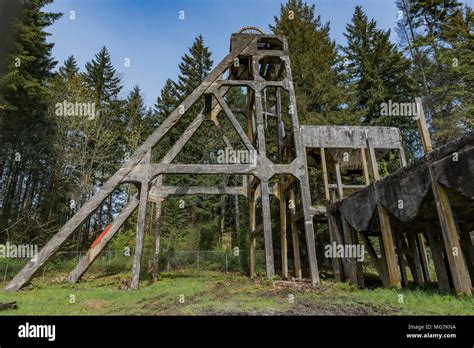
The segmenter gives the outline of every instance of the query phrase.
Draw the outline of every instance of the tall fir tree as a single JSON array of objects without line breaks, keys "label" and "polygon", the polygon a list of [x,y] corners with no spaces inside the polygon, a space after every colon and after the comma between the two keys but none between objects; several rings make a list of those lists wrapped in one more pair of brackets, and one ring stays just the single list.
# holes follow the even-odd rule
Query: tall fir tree
[{"label": "tall fir tree", "polygon": [[329,38],[329,23],[321,24],[321,18],[315,14],[315,5],[310,5],[302,0],[288,0],[287,4],[282,4],[279,17],[274,17],[275,24],[270,26],[273,33],[279,35],[284,35],[288,36],[292,72],[296,95],[298,112],[302,123],[309,124],[359,124],[359,116],[356,111],[351,109],[351,97],[350,90],[345,89],[343,76],[337,72],[341,62],[336,50],[336,43]]},{"label": "tall fir tree", "polygon": [[[468,7],[463,8],[460,2],[453,0],[440,1],[424,0],[395,0],[401,14],[397,29],[400,39],[400,43],[412,60],[414,69],[414,75],[424,102],[424,106],[435,145],[441,145],[456,136],[460,135],[469,129],[468,122],[473,115],[465,112],[470,109],[468,100],[462,102],[456,95],[468,93],[463,84],[457,86],[458,71],[466,69],[469,74],[467,67],[470,63],[469,53],[462,61],[451,55],[462,41],[467,42],[472,41],[472,20],[464,15],[469,13]],[[453,26],[456,21],[462,36],[453,35]],[[454,62],[448,58],[456,58],[460,65]],[[459,50],[458,55],[464,55]]]},{"label": "tall fir tree", "polygon": [[146,138],[152,132],[152,128],[154,128],[153,121],[147,110],[141,89],[138,85],[135,85],[130,92],[124,103],[124,117],[122,131],[124,135],[124,144],[127,148],[127,152],[132,153]]},{"label": "tall fir tree", "polygon": [[86,71],[86,80],[94,91],[97,104],[100,105],[117,100],[122,89],[120,78],[118,77],[115,69],[112,64],[110,54],[105,46],[94,56],[96,57],[85,65]]},{"label": "tall fir tree", "polygon": [[[190,197],[185,200],[185,209],[179,209],[181,197],[170,197],[164,208],[162,228],[165,248],[210,249],[216,246],[221,216],[225,202],[218,197]],[[179,66],[180,73],[176,83],[168,78],[155,104],[155,112],[161,122],[189,95],[198,87],[210,71],[213,63],[209,49],[205,45],[203,38],[200,34],[195,40],[190,48],[188,53],[183,56]],[[210,151],[216,149],[217,143],[215,139],[218,135],[210,121],[205,121],[186,145],[176,159],[176,162],[187,163],[203,163],[209,159]],[[158,144],[162,147],[161,156],[176,141],[189,123],[203,108],[204,103],[201,98],[184,116],[181,122],[172,129],[169,135]],[[180,175],[164,179],[167,184],[184,185],[206,185],[222,184],[223,178]]]},{"label": "tall fir tree", "polygon": [[433,121],[433,128],[435,132],[435,137],[438,144],[443,144],[474,129],[474,101],[472,97],[474,90],[474,11],[468,6],[458,7],[446,17],[440,25],[439,34],[440,42],[434,51],[435,71],[439,74],[437,79],[430,78],[438,83],[432,85],[433,97],[437,102],[436,112]]},{"label": "tall fir tree", "polygon": [[160,123],[164,121],[179,104],[179,97],[175,82],[170,79],[167,79],[161,91],[160,96],[158,96],[154,106],[154,110]]},{"label": "tall fir tree", "polygon": [[103,163],[96,164],[105,175],[111,175],[117,168],[121,161],[119,160],[124,154],[119,140],[120,138],[122,122],[123,102],[120,98],[120,93],[123,87],[120,79],[112,63],[110,55],[106,47],[103,47],[95,56],[91,62],[86,63],[85,79],[94,96],[94,100],[97,112],[96,123],[98,127],[108,134],[116,134],[112,138],[117,140],[110,145],[109,156]]},{"label": "tall fir tree", "polygon": [[[167,80],[155,104],[155,112],[158,118],[161,122],[189,95],[198,87],[210,71],[213,63],[211,57],[211,53],[204,43],[203,37],[199,34],[195,39],[187,54],[183,55],[179,67],[180,73],[178,77],[178,82],[174,82],[170,79]],[[204,101],[201,97],[186,114],[182,119],[169,133],[160,143],[162,147],[159,157],[164,155],[165,150],[175,142],[186,127],[192,120],[202,109],[204,105]],[[179,160],[186,162],[191,162],[196,161],[196,158],[202,158],[203,141],[204,143],[209,137],[199,135],[200,129],[193,138],[193,141],[189,142],[185,148],[179,155]],[[185,181],[181,183],[190,183],[184,177],[180,177]]]},{"label": "tall fir tree", "polygon": [[[57,227],[61,227],[74,212],[69,206],[72,199],[78,209],[90,195],[92,189],[95,172],[93,164],[100,161],[95,157],[102,155],[98,150],[102,147],[97,143],[98,135],[104,136],[95,126],[93,122],[86,116],[75,115],[68,115],[67,109],[58,111],[58,105],[62,106],[64,102],[76,104],[75,103],[93,102],[93,95],[91,90],[86,84],[84,75],[80,73],[74,58],[70,56],[58,70],[57,74],[49,82],[48,87],[51,93],[49,109],[49,115],[54,119],[54,126],[53,149],[51,171],[51,184],[43,194],[46,203],[48,219]],[[95,152],[88,151],[90,141],[95,143]],[[102,136],[102,141],[107,142]]]},{"label": "tall fir tree", "polygon": [[79,69],[77,65],[77,63],[73,55],[70,55],[64,62],[62,66],[58,68],[58,73],[62,78],[67,79],[73,78],[79,74]]},{"label": "tall fir tree", "polygon": [[180,74],[178,80],[176,88],[179,94],[181,100],[182,100],[192,93],[201,83],[210,71],[212,67],[213,62],[211,58],[211,53],[208,47],[205,46],[202,35],[198,35],[189,50],[189,54],[183,56],[179,65]]},{"label": "tall fir tree", "polygon": [[[121,80],[116,71],[112,63],[110,55],[105,45],[95,56],[90,62],[86,63],[85,79],[87,84],[92,91],[97,114],[94,121],[96,129],[100,130],[103,134],[104,139],[109,139],[108,146],[100,148],[103,154],[93,166],[96,172],[96,187],[101,186],[106,179],[115,173],[121,165],[126,152],[122,143],[123,108],[124,102],[120,98],[120,93],[122,90]],[[100,206],[97,215],[97,230],[101,231],[104,221],[103,206]],[[90,141],[90,151],[94,152],[97,147],[103,144],[100,139],[94,142]],[[111,210],[109,201],[106,220],[110,219]]]},{"label": "tall fir tree", "polygon": [[[50,177],[49,166],[51,159],[53,128],[52,119],[47,115],[47,111],[50,94],[47,86],[56,62],[51,55],[54,44],[47,42],[48,34],[45,29],[54,23],[61,14],[45,12],[41,9],[53,0],[32,0],[24,3],[21,15],[14,27],[14,38],[7,61],[8,63],[4,73],[0,78],[0,98],[2,106],[0,110],[0,192],[2,202],[0,210],[0,229],[6,225],[15,221],[26,211],[27,221],[42,221],[46,218],[42,215],[44,206],[41,194],[39,199],[34,199],[34,195],[47,186]],[[24,232],[17,235],[34,240],[36,223],[15,225]]]},{"label": "tall fir tree", "polygon": [[466,133],[474,130],[474,81],[474,10],[466,5],[463,9],[459,9],[450,16],[446,23],[441,29],[440,36],[445,44],[441,46],[437,55],[437,60],[447,69],[444,81],[445,85],[443,89],[446,94],[446,98],[448,102],[449,114],[444,118],[439,118],[434,120],[434,126],[437,130],[437,137],[442,143]]},{"label": "tall fir tree", "polygon": [[348,84],[355,92],[356,99],[355,106],[362,114],[362,123],[366,125],[382,125],[399,127],[402,131],[404,140],[410,155],[414,155],[417,149],[416,128],[412,115],[399,116],[395,115],[383,114],[383,104],[408,103],[413,103],[415,95],[414,84],[411,75],[410,63],[390,40],[390,30],[385,31],[377,28],[376,20],[369,19],[360,6],[356,6],[351,23],[346,26],[346,33],[347,45],[341,48],[345,56],[345,63],[348,79]]}]

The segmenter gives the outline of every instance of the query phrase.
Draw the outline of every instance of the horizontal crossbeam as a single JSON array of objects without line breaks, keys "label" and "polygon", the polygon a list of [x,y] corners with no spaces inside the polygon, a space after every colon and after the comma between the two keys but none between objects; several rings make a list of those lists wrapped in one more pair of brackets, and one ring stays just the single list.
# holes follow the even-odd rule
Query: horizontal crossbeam
[{"label": "horizontal crossbeam", "polygon": [[152,201],[156,200],[158,198],[163,198],[169,195],[245,195],[243,187],[231,187],[227,186],[223,187],[215,186],[210,187],[200,186],[162,186],[160,187],[154,187],[150,190],[149,197]]}]

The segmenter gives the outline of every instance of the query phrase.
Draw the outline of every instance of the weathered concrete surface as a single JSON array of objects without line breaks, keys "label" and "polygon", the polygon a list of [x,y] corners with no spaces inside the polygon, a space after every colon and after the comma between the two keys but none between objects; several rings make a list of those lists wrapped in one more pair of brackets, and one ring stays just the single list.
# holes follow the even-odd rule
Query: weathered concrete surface
[{"label": "weathered concrete surface", "polygon": [[[430,191],[431,185],[429,170],[431,169],[434,178],[443,185],[460,193],[470,200],[474,199],[474,133],[470,133],[457,141],[448,144],[434,151],[425,157],[414,161],[409,165],[398,170],[394,173],[338,202],[329,207],[330,211],[339,211],[342,215],[354,229],[361,232],[369,230],[372,218],[376,210],[376,204],[378,203],[385,207],[392,215],[402,222],[411,222],[420,217],[421,206]],[[430,215],[423,218],[431,218]]]},{"label": "weathered concrete surface", "polygon": [[471,200],[474,199],[474,183],[473,179],[474,169],[474,155],[473,144],[464,148],[455,148],[454,151],[448,147],[448,152],[445,158],[438,160],[432,168],[433,174],[437,181],[447,187],[452,188]]},{"label": "weathered concrete surface", "polygon": [[[114,175],[109,178],[95,195],[83,205],[79,211],[56,233],[40,251],[35,259],[32,260],[26,265],[15,276],[5,288],[7,290],[19,290],[29,282],[34,276],[56,253],[64,244],[67,240],[90,216],[107,198],[119,185],[126,181],[127,176],[136,169],[144,158],[168,131],[174,127],[181,119],[185,112],[193,106],[201,96],[208,92],[210,86],[220,79],[229,66],[233,64],[235,59],[239,57],[250,43],[257,41],[255,36],[250,35],[242,38],[237,42],[233,43],[232,50],[207,76],[203,81],[162,123],[136,150],[130,158]],[[148,181],[147,173],[142,173],[137,182],[148,185]]]},{"label": "weathered concrete surface", "polygon": [[[231,51],[204,80],[170,115],[160,126],[136,151],[131,158],[101,189],[41,250],[37,259],[32,261],[19,272],[6,288],[8,290],[18,290],[30,281],[35,274],[46,264],[66,241],[112,193],[122,183],[133,183],[140,186],[140,201],[138,209],[137,234],[131,288],[138,289],[148,197],[162,200],[167,194],[244,194],[246,188],[216,187],[163,187],[160,180],[164,174],[238,174],[255,177],[260,181],[262,204],[267,276],[271,278],[274,274],[272,237],[268,182],[276,174],[285,174],[297,179],[294,185],[300,185],[299,189],[304,220],[307,254],[312,285],[319,283],[319,278],[314,237],[313,220],[305,147],[301,143],[300,127],[297,112],[296,98],[293,85],[287,39],[281,36],[247,33],[232,34],[231,43]],[[216,120],[220,110],[224,113],[248,150],[257,156],[255,164],[200,164],[172,163],[171,159],[177,155],[206,117]],[[275,164],[267,157],[266,150],[264,113],[263,104],[267,114],[265,89],[269,87],[287,91],[289,100],[288,104],[292,106],[291,119],[291,131],[293,140],[292,161],[287,163]],[[204,113],[197,115],[168,153],[160,162],[156,163],[150,161],[152,149],[158,144],[162,137],[180,121],[182,117],[202,96],[205,101]],[[223,96],[233,85],[249,90],[247,114],[249,129],[247,135]],[[77,276],[88,267],[89,261],[83,261]],[[284,139],[280,131],[278,142],[283,145]],[[156,189],[149,195],[151,185]],[[228,80],[225,76],[227,71],[231,73]],[[274,108],[274,112],[279,113],[280,108]]]},{"label": "weathered concrete surface", "polygon": [[365,134],[370,138],[373,144],[374,148],[381,149],[398,149],[400,145],[400,132],[398,128],[390,127],[374,127],[352,126],[325,126],[301,125],[301,138],[304,147],[314,148],[318,148],[322,147],[327,148],[367,148]]},{"label": "weathered concrete surface", "polygon": [[374,187],[372,185],[361,190],[350,196],[337,205],[341,213],[349,224],[357,231],[364,231],[369,228],[372,218],[376,211],[376,203]]}]

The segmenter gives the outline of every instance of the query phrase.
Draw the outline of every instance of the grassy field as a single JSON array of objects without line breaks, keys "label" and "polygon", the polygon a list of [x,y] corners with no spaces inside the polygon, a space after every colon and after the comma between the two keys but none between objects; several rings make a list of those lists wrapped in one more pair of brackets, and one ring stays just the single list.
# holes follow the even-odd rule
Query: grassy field
[{"label": "grassy field", "polygon": [[162,273],[160,280],[154,284],[144,281],[139,292],[128,289],[130,274],[123,274],[108,276],[89,276],[77,284],[68,284],[64,274],[49,278],[37,279],[33,285],[19,292],[0,292],[0,303],[16,301],[19,308],[0,311],[0,315],[474,315],[474,298],[456,298],[450,295],[440,295],[433,291],[409,290],[397,291],[378,288],[361,290],[342,283],[324,280],[320,286],[313,288],[307,283],[278,281],[272,282],[261,278],[253,280],[235,273],[185,271],[181,272]]}]

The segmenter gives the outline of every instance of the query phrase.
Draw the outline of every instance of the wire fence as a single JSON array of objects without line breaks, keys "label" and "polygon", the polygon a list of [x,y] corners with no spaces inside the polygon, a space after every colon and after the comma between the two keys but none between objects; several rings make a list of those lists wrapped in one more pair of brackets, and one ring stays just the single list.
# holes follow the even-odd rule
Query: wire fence
[{"label": "wire fence", "polygon": [[[248,250],[230,250],[228,251],[165,251],[160,253],[159,262],[159,272],[169,272],[193,269],[193,270],[231,272],[248,272],[249,255]],[[88,269],[87,274],[93,274],[110,275],[131,272],[133,265],[133,250],[126,248],[122,250],[106,250],[101,253]],[[85,255],[86,251],[59,252],[38,272],[37,277],[54,277],[60,274],[63,276],[74,269],[81,257]],[[31,260],[27,258],[0,257],[0,282],[8,282]],[[151,272],[153,261],[153,252],[144,250],[142,261],[142,274]],[[263,250],[257,250],[256,257],[256,273],[265,273],[265,256]],[[363,263],[364,272],[377,274],[373,261],[365,255],[366,257]],[[430,256],[428,266],[433,279],[437,279],[432,258]],[[331,261],[326,259],[327,267],[331,267]],[[413,280],[410,272],[407,272],[409,280]],[[289,263],[290,269],[294,266]]]},{"label": "wire fence", "polygon": [[[159,262],[159,272],[169,272],[187,269],[192,269],[210,271],[235,272],[246,272],[249,258],[248,250],[231,250],[229,251],[167,251],[160,253]],[[133,264],[133,250],[127,248],[123,250],[107,250],[102,252],[87,271],[88,273],[109,275],[127,272],[131,272]],[[73,252],[58,252],[42,269],[37,276],[43,277],[52,277],[58,274],[72,271],[76,266],[81,257],[88,253],[84,251]],[[26,258],[0,258],[0,281],[8,282],[31,260]],[[142,260],[142,267],[143,273],[150,272],[152,268],[153,260],[153,254],[150,252],[144,252]],[[256,264],[257,272],[263,272],[265,267],[264,254],[264,250],[257,250],[256,256],[257,262]]]}]

